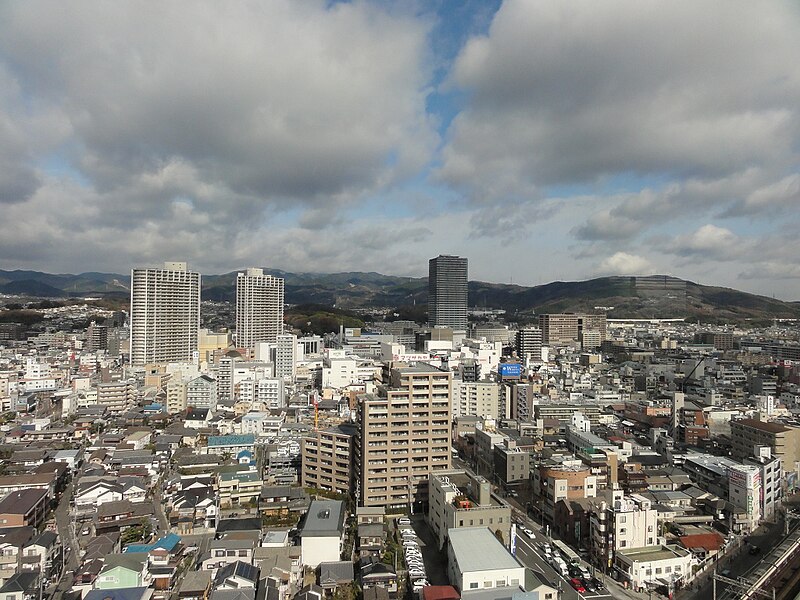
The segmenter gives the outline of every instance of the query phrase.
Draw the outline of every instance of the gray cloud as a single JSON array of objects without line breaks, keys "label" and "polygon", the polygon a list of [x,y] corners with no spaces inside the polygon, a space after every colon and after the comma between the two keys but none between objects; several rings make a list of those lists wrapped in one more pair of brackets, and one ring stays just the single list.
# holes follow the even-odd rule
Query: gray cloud
[{"label": "gray cloud", "polygon": [[454,119],[438,176],[449,183],[467,187],[481,200],[501,192],[511,190],[524,195],[543,185],[595,180],[604,175],[627,174],[716,179],[759,166],[793,163],[799,124],[800,74],[799,14],[792,2],[757,5],[746,2],[663,3],[647,2],[574,2],[509,0],[502,5],[487,36],[473,38],[461,53],[452,72],[450,84],[470,94],[466,109]]},{"label": "gray cloud", "polygon": [[[10,114],[13,102],[31,104],[41,111],[58,111],[69,126],[59,143],[65,160],[89,182],[103,206],[98,212],[109,218],[169,218],[173,200],[190,199],[196,211],[237,224],[260,216],[265,210],[302,205],[322,210],[330,203],[354,202],[365,193],[384,188],[417,172],[429,159],[438,139],[425,114],[427,25],[413,18],[364,4],[299,3],[286,1],[257,4],[220,4],[212,2],[179,2],[156,5],[92,2],[70,5],[35,2],[4,5],[0,13],[0,63],[19,86],[18,96],[0,103],[0,109]],[[27,181],[14,172],[17,186]],[[34,185],[23,186],[29,195]]]}]

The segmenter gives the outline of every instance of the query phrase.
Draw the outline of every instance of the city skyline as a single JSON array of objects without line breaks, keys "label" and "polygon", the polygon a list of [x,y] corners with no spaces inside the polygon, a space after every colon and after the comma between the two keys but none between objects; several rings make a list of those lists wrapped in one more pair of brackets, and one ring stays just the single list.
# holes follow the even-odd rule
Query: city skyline
[{"label": "city skyline", "polygon": [[361,271],[422,278],[428,258],[442,253],[469,257],[472,280],[531,285],[601,276],[663,274],[789,300],[800,300],[800,268],[796,262],[800,199],[800,7],[790,1],[657,4],[623,0],[600,2],[438,0],[427,3],[277,1],[260,4],[171,3],[137,11],[130,3],[7,3],[0,7],[0,202],[6,227],[0,243],[0,269],[125,273],[131,265],[158,264],[164,257],[185,256],[200,273],[225,273],[256,263],[295,273]]}]

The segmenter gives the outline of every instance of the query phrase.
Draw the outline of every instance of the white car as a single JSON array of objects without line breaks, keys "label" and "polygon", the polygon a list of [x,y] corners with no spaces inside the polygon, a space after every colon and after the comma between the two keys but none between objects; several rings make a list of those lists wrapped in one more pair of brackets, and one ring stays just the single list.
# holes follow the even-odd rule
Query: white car
[{"label": "white car", "polygon": [[413,588],[418,589],[416,588],[421,588],[429,585],[428,581],[425,579],[420,579],[413,582]]},{"label": "white car", "polygon": [[410,570],[409,571],[409,577],[413,580],[423,579],[426,578],[426,574],[424,570],[418,569],[412,569]]},{"label": "white car", "polygon": [[399,517],[397,521],[398,525],[403,526],[410,526],[411,522],[411,520],[407,517]]}]

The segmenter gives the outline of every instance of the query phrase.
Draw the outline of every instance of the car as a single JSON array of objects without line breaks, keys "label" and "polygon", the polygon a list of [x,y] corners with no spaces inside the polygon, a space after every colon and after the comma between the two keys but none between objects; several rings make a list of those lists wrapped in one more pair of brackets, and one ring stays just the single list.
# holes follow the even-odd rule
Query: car
[{"label": "car", "polygon": [[591,582],[594,588],[599,591],[605,589],[605,584],[601,580],[596,577],[592,577]]},{"label": "car", "polygon": [[531,529],[527,528],[522,528],[522,530],[525,534],[527,536],[530,538],[534,538],[534,533]]},{"label": "car", "polygon": [[416,588],[421,588],[429,585],[427,579],[420,579],[413,582],[413,587]]},{"label": "car", "polygon": [[579,593],[585,593],[586,590],[582,583],[580,579],[574,578],[570,578],[569,582],[573,589]]},{"label": "car", "polygon": [[579,566],[572,564],[568,566],[568,570],[570,577],[581,578],[582,576],[582,572]]},{"label": "car", "polygon": [[408,573],[409,573],[409,577],[413,580],[422,579],[426,578],[426,574],[423,570],[419,569],[410,569]]},{"label": "car", "polygon": [[398,525],[403,526],[410,526],[411,522],[410,518],[406,517],[399,517],[397,521]]},{"label": "car", "polygon": [[583,585],[586,591],[590,593],[595,593],[598,591],[592,583],[591,578],[581,578],[581,582]]}]

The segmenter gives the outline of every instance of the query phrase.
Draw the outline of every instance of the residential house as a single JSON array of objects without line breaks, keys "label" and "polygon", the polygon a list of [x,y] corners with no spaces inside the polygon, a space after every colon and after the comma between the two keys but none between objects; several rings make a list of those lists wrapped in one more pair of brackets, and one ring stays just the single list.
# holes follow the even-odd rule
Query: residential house
[{"label": "residential house", "polygon": [[30,572],[22,572],[14,575],[7,580],[0,588],[0,597],[4,600],[33,600],[39,597],[39,577],[38,573]]},{"label": "residential house", "polygon": [[215,570],[230,564],[241,561],[252,564],[255,544],[252,540],[240,539],[224,539],[214,540],[210,541],[208,555],[202,559],[202,570]]},{"label": "residential house", "polygon": [[183,580],[178,590],[178,596],[179,600],[208,600],[211,590],[211,584],[212,580],[210,571],[199,570],[195,571],[188,571],[185,575]]},{"label": "residential house", "polygon": [[102,568],[95,581],[95,588],[103,590],[138,587],[149,587],[151,581],[148,569],[148,553],[124,553],[122,554],[111,554],[106,557]]},{"label": "residential house", "polygon": [[0,501],[0,527],[31,526],[37,528],[43,523],[49,502],[48,494],[46,490],[35,488],[11,492]]},{"label": "residential house", "polygon": [[63,549],[58,536],[54,531],[44,531],[28,542],[22,549],[21,566],[23,570],[35,571],[44,574],[45,578],[50,578],[60,571],[61,564],[60,560]]},{"label": "residential house", "polygon": [[398,589],[397,581],[398,579],[397,574],[392,566],[381,562],[378,557],[372,556],[367,558],[362,558],[359,562],[359,572],[362,589],[366,591],[371,588],[380,587],[392,594],[396,593]]},{"label": "residential house", "polygon": [[352,583],[354,580],[354,572],[353,563],[349,561],[334,561],[330,562],[321,562],[318,567],[318,584],[329,594],[333,594],[338,587]]},{"label": "residential house", "polygon": [[241,561],[235,561],[235,562],[227,564],[217,569],[213,584],[214,589],[229,589],[256,588],[259,580],[259,569],[251,564]]}]

